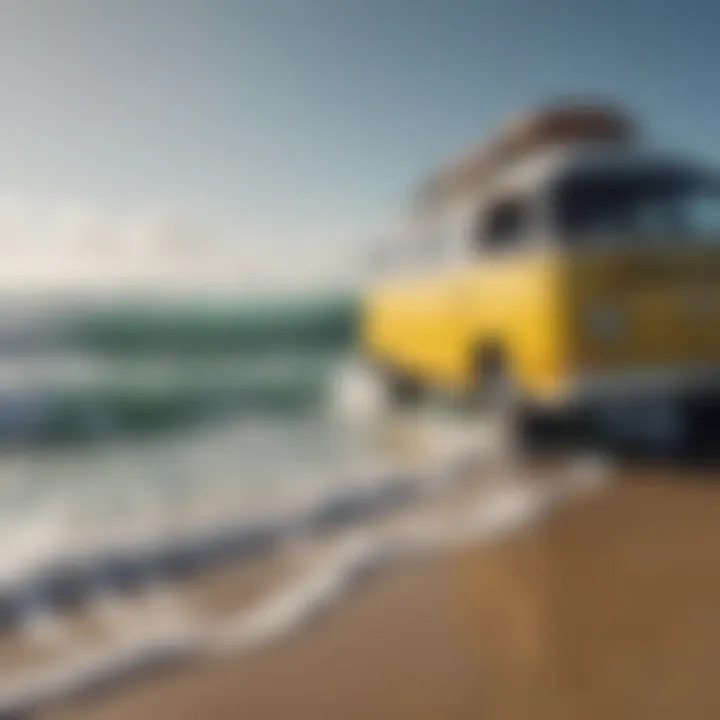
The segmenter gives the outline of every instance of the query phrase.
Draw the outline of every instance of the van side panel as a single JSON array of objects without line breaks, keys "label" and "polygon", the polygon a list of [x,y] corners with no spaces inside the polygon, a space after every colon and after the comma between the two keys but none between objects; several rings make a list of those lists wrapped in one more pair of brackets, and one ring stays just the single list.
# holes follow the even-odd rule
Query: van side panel
[{"label": "van side panel", "polygon": [[477,381],[477,354],[487,343],[500,348],[514,377],[531,395],[548,393],[554,390],[564,369],[566,354],[563,290],[563,271],[560,259],[548,253],[524,253],[465,265],[431,275],[409,278],[375,287],[366,297],[361,325],[361,337],[365,350],[370,356],[400,368],[428,384],[458,390],[470,389]]},{"label": "van side panel", "polygon": [[466,344],[464,318],[454,315],[451,301],[456,278],[446,274],[414,276],[376,286],[364,299],[360,333],[364,352],[379,362],[406,372],[428,385],[450,388],[456,388],[463,384],[466,368],[464,348]]},{"label": "van side panel", "polygon": [[502,258],[487,259],[482,265],[468,268],[458,287],[464,287],[465,336],[467,340],[466,356],[468,360],[465,379],[470,384],[476,380],[478,352],[488,343],[501,351],[505,360],[507,371],[530,397],[551,395],[559,386],[567,369],[568,356],[567,317],[567,301],[564,265],[561,259],[549,253],[524,253]]}]

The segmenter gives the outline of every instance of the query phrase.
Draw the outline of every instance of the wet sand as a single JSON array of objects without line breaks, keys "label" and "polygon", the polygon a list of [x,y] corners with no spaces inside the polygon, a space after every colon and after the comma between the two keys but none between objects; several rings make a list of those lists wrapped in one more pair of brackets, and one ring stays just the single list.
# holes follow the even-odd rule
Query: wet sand
[{"label": "wet sand", "polygon": [[275,646],[244,657],[228,657],[164,671],[94,697],[79,700],[44,715],[54,719],[246,718],[250,720],[357,718],[459,718],[720,718],[720,573],[716,566],[720,543],[720,473],[705,472],[695,477],[665,470],[631,473],[584,503],[563,507],[537,527],[491,545],[414,562],[370,581],[305,629]]},{"label": "wet sand", "polygon": [[72,662],[79,654],[90,652],[104,653],[132,634],[141,634],[149,628],[182,622],[220,623],[257,604],[286,584],[288,579],[305,572],[304,563],[295,554],[278,552],[208,571],[194,580],[148,588],[125,595],[109,596],[92,604],[77,607],[67,612],[29,621],[27,626],[20,625],[14,632],[9,629],[0,634],[0,679],[22,678]]}]

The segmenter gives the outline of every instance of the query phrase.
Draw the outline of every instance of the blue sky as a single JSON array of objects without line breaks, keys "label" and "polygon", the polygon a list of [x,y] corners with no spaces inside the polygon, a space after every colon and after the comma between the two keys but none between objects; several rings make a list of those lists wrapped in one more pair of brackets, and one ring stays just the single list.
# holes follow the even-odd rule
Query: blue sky
[{"label": "blue sky", "polygon": [[45,214],[45,230],[28,234],[50,236],[59,221],[66,236],[108,221],[94,218],[186,218],[249,253],[292,247],[308,257],[338,243],[358,244],[399,207],[414,183],[438,161],[462,148],[514,111],[557,94],[578,92],[610,95],[628,103],[646,122],[651,136],[667,144],[720,159],[720,139],[717,134],[720,6],[709,0],[213,0],[0,0],[0,231],[3,208],[14,217]]}]

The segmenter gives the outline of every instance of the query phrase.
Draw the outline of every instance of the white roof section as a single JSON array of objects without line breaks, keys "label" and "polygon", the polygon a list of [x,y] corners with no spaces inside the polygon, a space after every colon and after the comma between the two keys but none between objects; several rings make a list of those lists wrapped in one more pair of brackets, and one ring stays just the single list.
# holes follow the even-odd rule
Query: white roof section
[{"label": "white roof section", "polygon": [[475,197],[485,197],[503,193],[529,193],[548,184],[568,173],[583,170],[626,169],[655,166],[680,167],[703,169],[702,165],[685,155],[671,154],[656,150],[618,143],[596,142],[585,142],[545,149],[529,155],[500,171],[477,190]]}]

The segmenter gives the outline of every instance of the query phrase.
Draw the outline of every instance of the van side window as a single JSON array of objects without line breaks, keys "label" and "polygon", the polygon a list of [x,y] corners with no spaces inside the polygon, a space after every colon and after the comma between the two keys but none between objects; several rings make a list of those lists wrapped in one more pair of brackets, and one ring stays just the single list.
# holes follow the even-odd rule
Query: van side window
[{"label": "van side window", "polygon": [[528,207],[522,199],[513,198],[500,201],[488,208],[483,217],[480,224],[480,235],[478,239],[482,248],[491,251],[502,251],[512,249],[520,245],[527,239],[528,229]]}]

